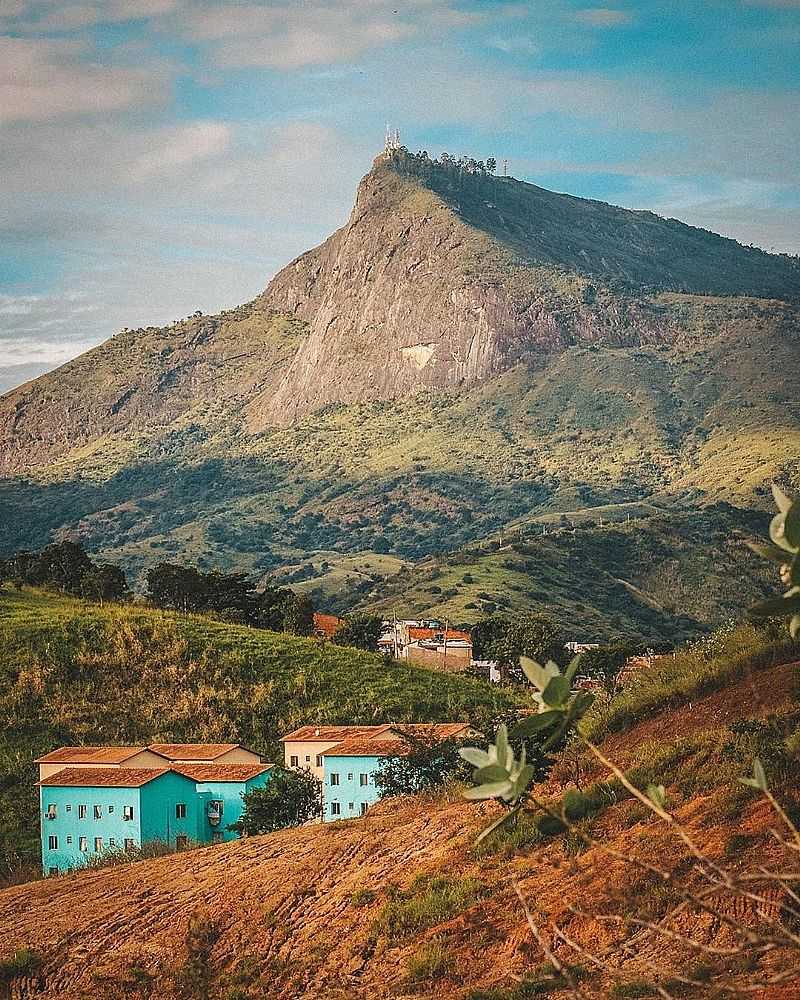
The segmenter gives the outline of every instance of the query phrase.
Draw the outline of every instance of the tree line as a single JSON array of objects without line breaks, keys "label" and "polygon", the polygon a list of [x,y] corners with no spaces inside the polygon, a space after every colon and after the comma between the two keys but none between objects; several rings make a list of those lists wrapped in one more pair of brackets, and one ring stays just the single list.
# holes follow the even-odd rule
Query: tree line
[{"label": "tree line", "polygon": [[[190,613],[212,613],[228,622],[307,636],[313,631],[313,605],[309,598],[292,590],[265,585],[262,589],[244,573],[203,572],[193,567],[167,563],[162,563],[148,570],[145,600],[154,607]],[[91,600],[121,602],[133,599],[123,569],[118,565],[93,561],[80,543],[67,540],[51,544],[38,551],[22,550],[0,561],[0,582],[6,581],[19,588],[26,586],[40,587]]]}]

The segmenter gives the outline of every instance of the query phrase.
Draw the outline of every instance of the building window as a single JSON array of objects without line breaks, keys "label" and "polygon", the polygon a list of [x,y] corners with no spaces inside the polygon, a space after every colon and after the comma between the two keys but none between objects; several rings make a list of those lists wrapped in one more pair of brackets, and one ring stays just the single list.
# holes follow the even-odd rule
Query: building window
[{"label": "building window", "polygon": [[361,804],[360,802],[360,813],[362,816],[366,814],[368,808],[368,804],[366,802],[362,802]]},{"label": "building window", "polygon": [[367,786],[369,782],[369,773],[359,773],[359,783],[361,787]]},{"label": "building window", "polygon": [[114,806],[113,804],[108,806],[108,812],[109,814],[113,814],[114,812]]},{"label": "building window", "polygon": [[135,846],[134,840],[129,838],[124,838],[124,850],[127,852],[131,852],[134,850]]},{"label": "building window", "polygon": [[354,777],[353,773],[348,773],[347,778],[348,782],[352,782]]},{"label": "building window", "polygon": [[84,853],[88,852],[88,844],[87,837],[83,836],[79,838],[79,850]]},{"label": "building window", "polygon": [[185,849],[188,845],[188,837],[185,835],[180,835],[176,837],[176,849],[179,850]]},{"label": "building window", "polygon": [[114,838],[109,838],[109,847],[111,848],[115,848],[116,846],[116,839]]},{"label": "building window", "polygon": [[306,755],[305,757],[305,761],[307,764],[310,763],[310,755]]},{"label": "building window", "polygon": [[186,817],[186,804],[180,803],[176,803],[176,819],[182,819]]},{"label": "building window", "polygon": [[223,842],[224,838],[224,834],[220,831],[212,831],[212,843],[217,844]]},{"label": "building window", "polygon": [[339,786],[339,774],[333,771],[330,775],[330,782],[329,782],[331,786]]},{"label": "building window", "polygon": [[339,816],[341,811],[339,802],[334,801],[330,803],[331,813],[332,816]]},{"label": "building window", "polygon": [[290,767],[299,767],[299,759],[297,755],[291,755],[290,758]]},{"label": "building window", "polygon": [[123,820],[133,820],[134,816],[134,811],[133,806],[129,805],[125,805],[123,808]]},{"label": "building window", "polygon": [[71,812],[72,808],[72,806],[71,804],[67,804],[65,807],[65,811],[67,812]]},{"label": "building window", "polygon": [[71,845],[73,842],[73,838],[70,834],[66,837],[66,841],[67,845]]},{"label": "building window", "polygon": [[85,819],[87,814],[87,805],[78,805],[78,819]]},{"label": "building window", "polygon": [[59,869],[56,867],[49,867],[48,872],[50,876],[57,876],[59,873]]},{"label": "building window", "polygon": [[353,802],[350,802],[348,806],[348,810],[349,812],[353,812],[355,807]]},{"label": "building window", "polygon": [[94,819],[98,820],[102,818],[102,806],[96,803],[93,807],[93,811]]},{"label": "building window", "polygon": [[321,754],[317,754],[319,755],[316,755],[316,767],[320,769],[323,765],[323,759]]},{"label": "building window", "polygon": [[58,836],[51,835],[48,839],[48,847],[50,851],[58,850]]},{"label": "building window", "polygon": [[46,814],[47,818],[51,820],[55,819],[57,816],[57,808],[56,804],[48,804]]},{"label": "building window", "polygon": [[94,853],[101,853],[103,849],[103,837],[94,837]]}]

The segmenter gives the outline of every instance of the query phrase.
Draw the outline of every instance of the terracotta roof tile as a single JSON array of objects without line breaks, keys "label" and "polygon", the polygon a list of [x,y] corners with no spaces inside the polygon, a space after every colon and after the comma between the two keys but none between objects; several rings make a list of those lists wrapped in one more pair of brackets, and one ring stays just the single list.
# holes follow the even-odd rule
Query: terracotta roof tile
[{"label": "terracotta roof tile", "polygon": [[409,743],[400,739],[381,740],[377,739],[353,739],[341,743],[322,752],[323,756],[329,757],[336,756],[404,756],[410,753],[412,748]]},{"label": "terracotta roof tile", "polygon": [[[431,640],[439,636],[444,637],[445,629],[438,629],[413,626],[409,626],[408,631],[409,641],[422,640]],[[470,642],[470,633],[459,630],[449,629],[447,632],[447,641],[460,639]]]},{"label": "terracotta roof tile", "polygon": [[174,744],[149,744],[148,749],[173,761],[190,760],[207,760],[212,761],[232,750],[239,749],[241,745],[232,743],[220,744]]},{"label": "terracotta roof tile", "polygon": [[325,637],[330,638],[336,633],[343,623],[343,619],[333,615],[315,612],[313,616],[313,626],[314,632],[323,634]]},{"label": "terracotta roof tile", "polygon": [[120,763],[148,749],[144,746],[81,746],[77,747],[62,747],[36,759],[36,763],[95,763],[99,764],[108,763]]},{"label": "terracotta roof tile", "polygon": [[386,725],[376,726],[322,726],[308,725],[299,728],[289,733],[282,738],[284,742],[291,741],[310,742],[314,741],[327,742],[359,737],[384,731],[387,727]]},{"label": "terracotta roof tile", "polygon": [[97,787],[139,787],[169,772],[169,768],[87,768],[65,768],[39,781],[40,786],[74,786]]},{"label": "terracotta roof tile", "polygon": [[271,769],[273,765],[243,764],[173,764],[171,769],[197,782],[233,782],[242,783]]}]

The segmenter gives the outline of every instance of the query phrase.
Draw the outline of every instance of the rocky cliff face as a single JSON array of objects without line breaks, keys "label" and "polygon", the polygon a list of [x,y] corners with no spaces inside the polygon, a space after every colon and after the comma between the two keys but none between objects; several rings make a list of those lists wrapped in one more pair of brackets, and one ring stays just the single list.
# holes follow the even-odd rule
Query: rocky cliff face
[{"label": "rocky cliff face", "polygon": [[532,372],[572,345],[633,346],[674,343],[686,332],[686,312],[652,296],[658,290],[729,292],[733,286],[764,296],[783,290],[788,300],[800,294],[798,264],[669,220],[550,192],[507,178],[464,175],[415,156],[380,157],[361,183],[349,222],[320,246],[285,267],[254,302],[214,317],[198,317],[161,329],[127,331],[62,368],[0,398],[0,475],[49,464],[112,435],[162,434],[177,420],[216,418],[252,433],[289,425],[330,404],[405,398],[424,388],[463,392],[528,361]]},{"label": "rocky cliff face", "polygon": [[548,266],[524,266],[509,248],[463,220],[450,204],[415,179],[399,175],[391,163],[379,158],[373,171],[362,180],[350,221],[321,247],[299,258],[276,276],[261,298],[275,310],[301,317],[310,331],[271,397],[249,410],[253,424],[288,423],[327,404],[404,396],[422,388],[450,389],[475,385],[538,353],[552,353],[578,342],[599,342],[620,346],[671,339],[675,333],[668,320],[642,302],[624,300],[580,275],[558,271]]}]

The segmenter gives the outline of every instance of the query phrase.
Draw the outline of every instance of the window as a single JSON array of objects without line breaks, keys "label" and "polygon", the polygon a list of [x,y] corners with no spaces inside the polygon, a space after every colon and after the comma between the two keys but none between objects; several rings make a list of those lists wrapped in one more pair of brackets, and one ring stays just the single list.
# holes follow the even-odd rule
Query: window
[{"label": "window", "polygon": [[223,800],[211,800],[209,803],[209,812],[216,812],[220,817],[223,813],[224,809],[224,805]]},{"label": "window", "polygon": [[353,812],[354,810],[354,803],[352,802],[350,802],[348,806],[348,810],[349,812]]},{"label": "window", "polygon": [[224,834],[220,831],[212,831],[212,843],[215,844],[222,843],[224,838]]},{"label": "window", "polygon": [[331,811],[331,816],[339,816],[341,811],[340,807],[340,803],[335,801],[330,803]]},{"label": "window", "polygon": [[359,783],[361,787],[367,786],[369,782],[369,773],[359,773]]},{"label": "window", "polygon": [[362,802],[361,804],[360,802],[360,813],[362,816],[366,814],[368,808],[368,804],[366,802]]},{"label": "window", "polygon": [[310,755],[306,755],[305,757],[305,761],[307,764],[310,763]]},{"label": "window", "polygon": [[65,807],[65,811],[67,812],[71,812],[72,808],[72,806],[71,804],[67,804]]},{"label": "window", "polygon": [[93,811],[94,819],[102,819],[102,806],[96,803],[93,807]]},{"label": "window", "polygon": [[123,808],[123,820],[133,820],[134,816],[134,810],[133,806],[129,805],[125,805]]},{"label": "window", "polygon": [[113,814],[114,812],[114,806],[113,804],[108,806],[108,812],[109,814]]},{"label": "window", "polygon": [[58,836],[51,835],[48,839],[48,847],[50,851],[58,850]]},{"label": "window", "polygon": [[84,853],[88,852],[88,844],[87,837],[83,836],[79,838],[79,850]]},{"label": "window", "polygon": [[322,755],[317,753],[316,758],[316,766],[317,768],[321,768],[323,766],[323,762]]},{"label": "window", "polygon": [[330,782],[329,782],[331,786],[339,786],[339,774],[333,771],[330,775]]},{"label": "window", "polygon": [[182,819],[186,817],[186,804],[182,803],[176,803],[176,819]]},{"label": "window", "polygon": [[73,838],[70,834],[66,837],[66,841],[67,845],[71,845],[73,842]]},{"label": "window", "polygon": [[57,816],[57,808],[56,804],[48,804],[47,809],[46,815],[49,820],[54,820]]},{"label": "window", "polygon": [[176,837],[176,849],[179,850],[185,849],[188,845],[188,837],[185,835],[180,835]]},{"label": "window", "polygon": [[116,839],[114,838],[109,838],[109,847],[111,848],[115,848],[116,846]]},{"label": "window", "polygon": [[78,805],[78,819],[82,819],[86,818],[87,812],[87,805]]},{"label": "window", "polygon": [[103,837],[94,837],[94,853],[101,853],[103,849]]},{"label": "window", "polygon": [[47,869],[50,876],[57,876],[59,873],[59,869],[56,867],[51,867]]},{"label": "window", "polygon": [[130,852],[134,850],[135,846],[134,840],[129,838],[124,838],[124,849],[126,852]]},{"label": "window", "polygon": [[352,782],[354,777],[353,773],[348,773],[347,778],[348,782]]},{"label": "window", "polygon": [[290,767],[299,767],[299,759],[297,755],[291,755],[290,758]]}]

